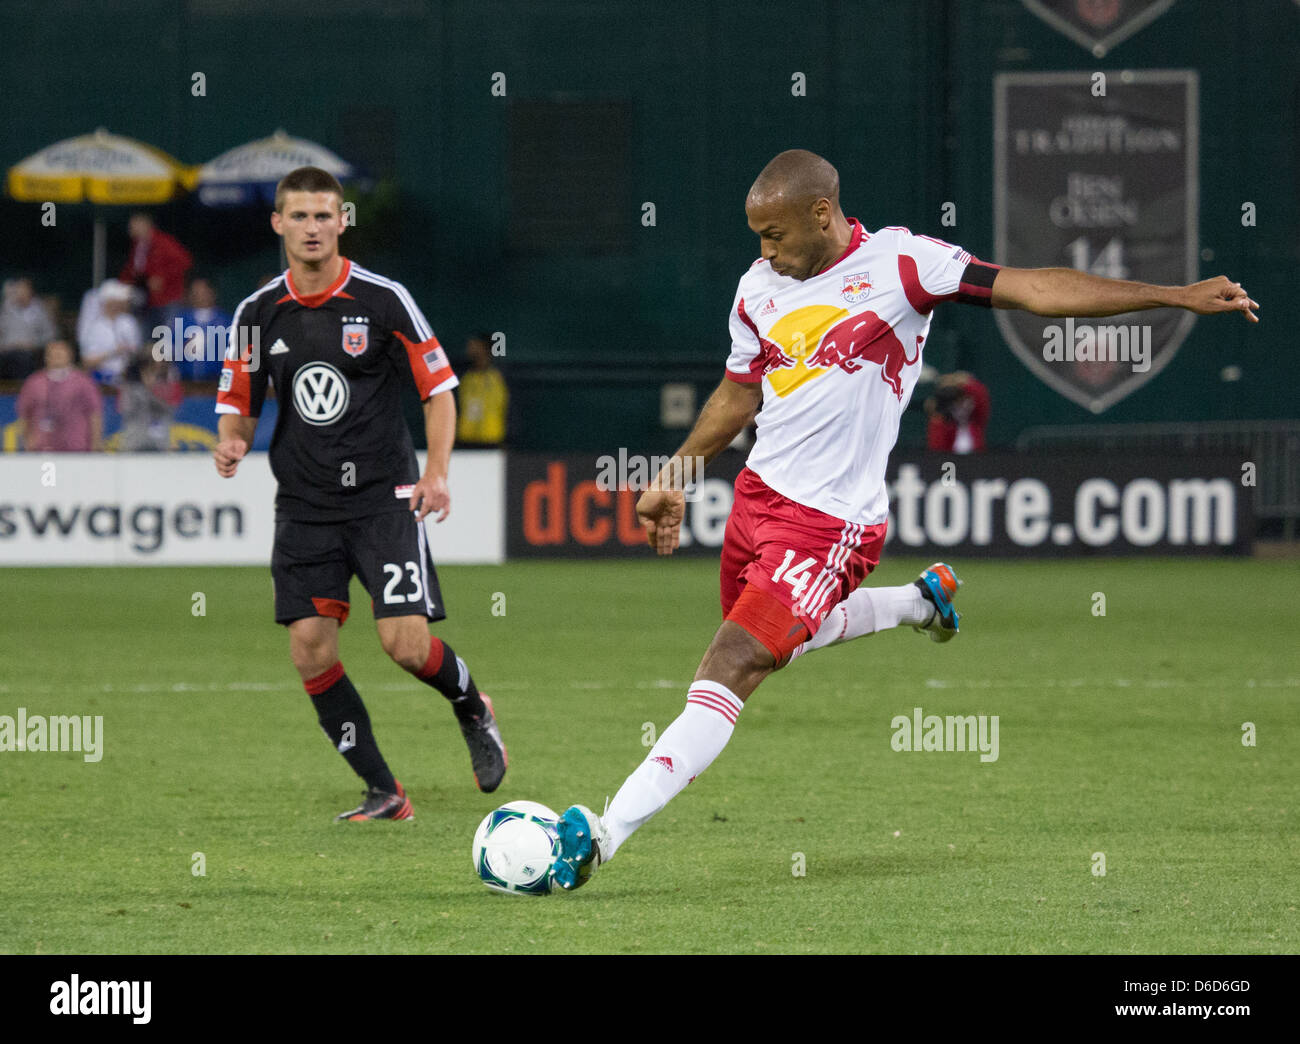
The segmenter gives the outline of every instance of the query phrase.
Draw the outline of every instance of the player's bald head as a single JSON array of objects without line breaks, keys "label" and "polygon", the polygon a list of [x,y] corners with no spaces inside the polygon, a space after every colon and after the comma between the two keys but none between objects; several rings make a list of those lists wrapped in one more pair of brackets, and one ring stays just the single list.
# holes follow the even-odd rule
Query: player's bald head
[{"label": "player's bald head", "polygon": [[761,255],[777,274],[803,280],[825,269],[845,252],[851,237],[850,228],[840,209],[838,172],[825,158],[805,150],[788,150],[777,155],[762,170],[750,190],[745,206],[748,225],[760,238]]},{"label": "player's bald head", "polygon": [[764,206],[775,203],[785,206],[806,207],[824,198],[837,207],[839,196],[839,177],[835,167],[822,157],[808,150],[786,150],[772,159],[762,170],[750,190],[747,203]]}]

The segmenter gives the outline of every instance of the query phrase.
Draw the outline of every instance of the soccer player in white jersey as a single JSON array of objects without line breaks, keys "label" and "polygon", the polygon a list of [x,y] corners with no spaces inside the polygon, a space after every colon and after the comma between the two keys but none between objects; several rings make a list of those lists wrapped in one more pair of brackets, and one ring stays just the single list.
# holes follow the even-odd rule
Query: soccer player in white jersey
[{"label": "soccer player in white jersey", "polygon": [[766,676],[808,651],[906,624],[944,642],[958,633],[958,615],[951,604],[959,582],[949,566],[938,562],[909,585],[879,588],[858,587],[878,562],[887,524],[886,464],[917,377],[933,307],[948,300],[1051,316],[1104,316],[1159,307],[1179,307],[1201,314],[1240,312],[1253,322],[1257,306],[1240,286],[1223,276],[1176,288],[1096,277],[1070,269],[1018,269],[983,263],[955,245],[890,226],[869,234],[839,208],[839,175],[826,159],[793,149],[776,156],[761,172],[745,201],[749,227],[760,237],[761,256],[741,279],[730,317],[732,348],[723,379],[702,410],[690,435],[638,502],[637,512],[658,555],[676,549],[684,513],[683,460],[715,457],[758,414],[757,439],[737,482],[721,556],[722,621],[689,687],[686,706],[617,793],[601,818],[581,804],[569,807],[560,821],[560,852],[553,864],[554,881],[563,889],[575,888],[715,759],[728,741],[746,700]]}]

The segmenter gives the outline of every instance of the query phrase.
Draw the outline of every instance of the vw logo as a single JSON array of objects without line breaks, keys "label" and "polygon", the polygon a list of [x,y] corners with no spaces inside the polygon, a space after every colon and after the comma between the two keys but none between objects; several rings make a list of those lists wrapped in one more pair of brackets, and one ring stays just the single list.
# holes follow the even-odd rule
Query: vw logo
[{"label": "vw logo", "polygon": [[346,410],[350,397],[348,381],[336,367],[322,362],[314,362],[299,369],[293,378],[292,395],[295,407],[300,417],[309,424],[320,426],[331,424]]}]

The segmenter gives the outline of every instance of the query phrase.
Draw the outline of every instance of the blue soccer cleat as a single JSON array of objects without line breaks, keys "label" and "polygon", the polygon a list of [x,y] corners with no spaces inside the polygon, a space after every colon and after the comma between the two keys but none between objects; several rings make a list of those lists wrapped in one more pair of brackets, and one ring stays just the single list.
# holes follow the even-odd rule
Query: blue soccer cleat
[{"label": "blue soccer cleat", "polygon": [[928,631],[931,639],[937,642],[948,642],[959,630],[959,616],[951,602],[962,583],[956,576],[951,567],[944,563],[936,563],[921,573],[914,583],[920,591],[923,598],[936,608],[928,623],[914,626],[915,632]]},{"label": "blue soccer cleat", "polygon": [[600,864],[602,857],[602,842],[607,843],[607,834],[598,816],[585,806],[573,804],[560,816],[557,828],[559,838],[558,853],[552,863],[551,872],[554,884],[568,892],[586,883]]}]

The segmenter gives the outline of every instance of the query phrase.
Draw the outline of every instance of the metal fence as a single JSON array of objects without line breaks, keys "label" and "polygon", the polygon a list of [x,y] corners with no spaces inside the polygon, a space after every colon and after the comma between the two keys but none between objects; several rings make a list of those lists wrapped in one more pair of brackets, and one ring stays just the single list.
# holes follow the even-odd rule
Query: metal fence
[{"label": "metal fence", "polygon": [[1295,540],[1300,512],[1300,420],[1041,426],[1024,429],[1015,443],[1018,451],[1071,448],[1098,452],[1191,453],[1240,453],[1243,464],[1255,464],[1254,511],[1257,519],[1281,519],[1284,539]]}]

